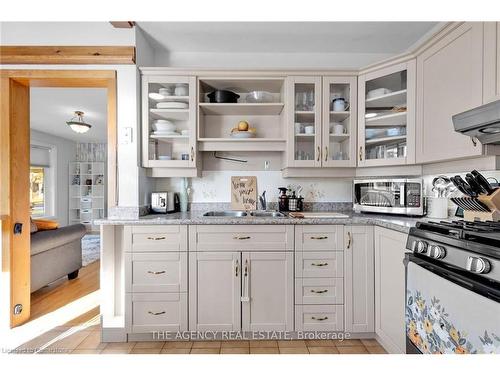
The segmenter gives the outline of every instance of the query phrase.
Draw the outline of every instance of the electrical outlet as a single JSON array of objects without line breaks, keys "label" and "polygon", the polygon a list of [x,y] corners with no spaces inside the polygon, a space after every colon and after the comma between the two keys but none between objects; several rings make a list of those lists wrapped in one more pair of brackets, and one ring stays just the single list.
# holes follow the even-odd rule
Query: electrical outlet
[{"label": "electrical outlet", "polygon": [[265,161],[264,162],[264,170],[269,170],[270,166],[270,162],[271,161],[267,160]]}]

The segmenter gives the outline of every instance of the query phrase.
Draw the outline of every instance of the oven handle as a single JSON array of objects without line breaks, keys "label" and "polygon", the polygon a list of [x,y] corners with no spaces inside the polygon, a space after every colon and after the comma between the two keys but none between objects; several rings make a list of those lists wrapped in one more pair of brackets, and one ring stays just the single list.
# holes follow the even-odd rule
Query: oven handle
[{"label": "oven handle", "polygon": [[[408,263],[412,262],[422,267],[432,273],[447,280],[496,302],[500,302],[500,283],[491,281],[485,280],[475,275],[471,275],[459,270],[453,270],[447,267],[446,268],[430,260],[424,259],[412,253],[407,253],[404,260],[405,270],[405,274],[407,277],[408,267]],[[405,289],[407,288],[406,281],[405,282]]]}]

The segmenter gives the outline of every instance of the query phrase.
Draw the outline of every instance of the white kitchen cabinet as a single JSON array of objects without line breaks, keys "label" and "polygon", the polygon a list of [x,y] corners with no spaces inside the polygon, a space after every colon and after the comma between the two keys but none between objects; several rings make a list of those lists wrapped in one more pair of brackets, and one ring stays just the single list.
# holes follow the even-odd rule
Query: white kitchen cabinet
[{"label": "white kitchen cabinet", "polygon": [[287,166],[292,167],[321,167],[322,163],[321,156],[321,130],[322,126],[321,115],[321,77],[317,76],[291,76],[287,78],[287,122],[288,126],[287,131],[288,136],[287,143]]},{"label": "white kitchen cabinet", "polygon": [[375,331],[380,341],[386,350],[390,353],[405,353],[405,268],[403,262],[406,250],[405,248],[407,235],[403,233],[379,227],[375,227],[374,237],[375,243]]},{"label": "white kitchen cabinet", "polygon": [[500,22],[484,22],[484,60],[483,91],[483,103],[488,103],[500,99]]},{"label": "white kitchen cabinet", "polygon": [[452,115],[480,106],[483,102],[483,24],[478,22],[466,22],[455,29],[420,54],[417,58],[417,92],[416,163],[428,163],[482,155],[483,149],[480,143],[455,131],[452,121]]},{"label": "white kitchen cabinet", "polygon": [[293,319],[294,304],[293,299],[293,252],[243,252],[242,257],[242,331],[293,331],[294,324]]},{"label": "white kitchen cabinet", "polygon": [[383,68],[358,76],[358,146],[357,155],[359,167],[387,166],[411,164],[415,163],[415,94],[416,90],[415,59]]},{"label": "white kitchen cabinet", "polygon": [[[146,168],[151,168],[148,173],[153,177],[196,177],[201,166],[198,162],[197,151],[196,126],[196,113],[197,103],[196,76],[182,76],[159,74],[153,71],[142,70],[142,165]],[[157,120],[166,121],[173,128],[168,128],[169,132],[161,131],[166,129],[155,128]],[[170,106],[166,109],[165,103]]]},{"label": "white kitchen cabinet", "polygon": [[241,252],[194,252],[189,254],[189,326],[191,331],[239,331],[241,327]]},{"label": "white kitchen cabinet", "polygon": [[344,297],[345,303],[345,328],[346,332],[356,333],[365,332],[374,332],[374,271],[373,226],[345,226],[344,277],[345,293]]}]

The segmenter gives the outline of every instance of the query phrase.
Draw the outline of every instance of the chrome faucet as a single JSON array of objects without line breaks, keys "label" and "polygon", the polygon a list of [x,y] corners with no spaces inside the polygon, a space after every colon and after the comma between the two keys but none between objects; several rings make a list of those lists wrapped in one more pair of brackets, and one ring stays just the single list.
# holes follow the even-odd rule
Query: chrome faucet
[{"label": "chrome faucet", "polygon": [[266,196],[265,198],[266,191],[262,191],[264,192],[260,195],[259,196],[259,200],[261,205],[261,209],[263,210],[267,210],[267,205]]}]

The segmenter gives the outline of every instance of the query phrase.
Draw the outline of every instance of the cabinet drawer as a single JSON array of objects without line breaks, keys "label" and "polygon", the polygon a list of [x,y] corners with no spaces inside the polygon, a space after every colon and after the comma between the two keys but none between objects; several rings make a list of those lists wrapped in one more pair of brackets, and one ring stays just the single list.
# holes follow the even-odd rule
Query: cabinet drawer
[{"label": "cabinet drawer", "polygon": [[343,305],[297,305],[295,308],[295,327],[297,331],[342,331],[344,328],[344,309]]},{"label": "cabinet drawer", "polygon": [[190,226],[190,250],[203,251],[224,251],[245,250],[260,251],[293,250],[294,246],[293,241],[293,225],[198,225],[196,226]]},{"label": "cabinet drawer", "polygon": [[295,229],[295,238],[297,250],[308,251],[343,251],[343,225],[297,225]]},{"label": "cabinet drawer", "polygon": [[314,278],[318,277],[329,278],[334,278],[343,277],[343,252],[309,252],[295,252],[295,269],[296,277]]},{"label": "cabinet drawer", "polygon": [[187,293],[135,293],[131,294],[127,294],[127,328],[130,333],[149,333],[152,331],[171,331],[175,332],[187,330]]},{"label": "cabinet drawer", "polygon": [[150,226],[136,226],[126,227],[125,234],[126,247],[127,251],[138,252],[171,251],[187,251],[187,226],[173,225],[152,225]]},{"label": "cabinet drawer", "polygon": [[343,278],[299,278],[295,280],[295,304],[343,304]]},{"label": "cabinet drawer", "polygon": [[171,253],[126,253],[125,259],[127,268],[126,277],[126,292],[187,292],[187,252]]}]

